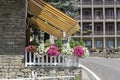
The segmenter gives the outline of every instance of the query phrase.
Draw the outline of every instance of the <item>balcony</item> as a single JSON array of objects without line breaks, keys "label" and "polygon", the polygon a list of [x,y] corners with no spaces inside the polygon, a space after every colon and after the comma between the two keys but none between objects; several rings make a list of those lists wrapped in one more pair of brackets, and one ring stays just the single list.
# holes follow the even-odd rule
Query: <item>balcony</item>
[{"label": "balcony", "polygon": [[118,0],[116,2],[117,5],[120,5],[120,1]]},{"label": "balcony", "polygon": [[106,35],[115,35],[115,31],[113,30],[111,31],[106,31]]},{"label": "balcony", "polygon": [[95,21],[96,20],[100,20],[103,19],[103,16],[94,16]]},{"label": "balcony", "polygon": [[94,5],[103,5],[103,1],[101,0],[96,0],[95,2],[94,0]]},{"label": "balcony", "polygon": [[83,15],[82,18],[83,16],[83,20],[92,20],[92,16],[90,15],[86,16],[88,15]]},{"label": "balcony", "polygon": [[114,0],[109,1],[111,0],[105,0],[105,5],[114,5]]},{"label": "balcony", "polygon": [[115,19],[115,17],[113,16],[105,16],[106,19]]},{"label": "balcony", "polygon": [[94,31],[94,35],[103,35],[103,31]]},{"label": "balcony", "polygon": [[83,0],[82,5],[91,5],[92,4],[91,0]]},{"label": "balcony", "polygon": [[78,66],[80,62],[80,58],[76,57],[78,56],[69,55],[65,55],[55,56],[56,57],[45,55],[41,55],[37,52],[26,52],[25,55],[25,63],[26,67],[29,66],[37,66],[46,67],[50,66],[55,67],[78,67]]},{"label": "balcony", "polygon": [[120,15],[117,15],[116,18],[119,19],[120,19]]},{"label": "balcony", "polygon": [[117,35],[120,35],[120,30],[117,30]]}]

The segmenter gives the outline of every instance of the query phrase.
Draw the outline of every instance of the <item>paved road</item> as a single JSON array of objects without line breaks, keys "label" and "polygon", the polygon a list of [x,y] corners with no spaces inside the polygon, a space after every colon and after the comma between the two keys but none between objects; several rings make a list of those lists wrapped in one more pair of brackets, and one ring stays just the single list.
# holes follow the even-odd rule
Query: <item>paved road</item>
[{"label": "paved road", "polygon": [[[114,59],[100,58],[86,58],[81,60],[81,64],[85,65],[85,66],[94,72],[97,76],[101,78],[101,80],[120,80],[120,59]],[[91,77],[90,78],[92,79],[90,80],[95,80]],[[88,75],[90,76],[90,74]]]}]

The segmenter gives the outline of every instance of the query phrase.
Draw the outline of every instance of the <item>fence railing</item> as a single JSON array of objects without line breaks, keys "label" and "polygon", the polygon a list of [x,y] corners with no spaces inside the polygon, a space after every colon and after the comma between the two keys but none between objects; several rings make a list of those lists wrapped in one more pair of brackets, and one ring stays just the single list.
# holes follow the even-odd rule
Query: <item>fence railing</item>
[{"label": "fence railing", "polygon": [[29,66],[56,66],[60,67],[58,66],[63,67],[70,67],[74,66],[77,67],[80,63],[80,58],[76,56],[70,55],[65,55],[55,56],[41,55],[37,52],[33,53],[34,52],[25,52],[25,63],[26,67]]}]

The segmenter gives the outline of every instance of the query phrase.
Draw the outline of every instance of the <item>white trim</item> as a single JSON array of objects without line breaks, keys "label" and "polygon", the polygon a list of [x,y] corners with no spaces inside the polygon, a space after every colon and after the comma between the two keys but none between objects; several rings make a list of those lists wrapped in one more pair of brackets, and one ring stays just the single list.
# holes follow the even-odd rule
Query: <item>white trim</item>
[{"label": "white trim", "polygon": [[95,73],[83,65],[81,64],[79,64],[79,67],[81,67],[87,71],[92,74],[92,75],[95,79],[96,80],[101,80]]}]

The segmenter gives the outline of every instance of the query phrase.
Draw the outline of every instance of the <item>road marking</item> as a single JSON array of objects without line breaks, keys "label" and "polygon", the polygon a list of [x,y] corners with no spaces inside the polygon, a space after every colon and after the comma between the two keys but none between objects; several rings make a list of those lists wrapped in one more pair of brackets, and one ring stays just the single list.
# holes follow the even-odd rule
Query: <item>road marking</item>
[{"label": "road marking", "polygon": [[86,67],[84,65],[80,64],[79,63],[79,67],[81,67],[86,70],[93,75],[93,77],[97,80],[101,80],[96,74]]}]

